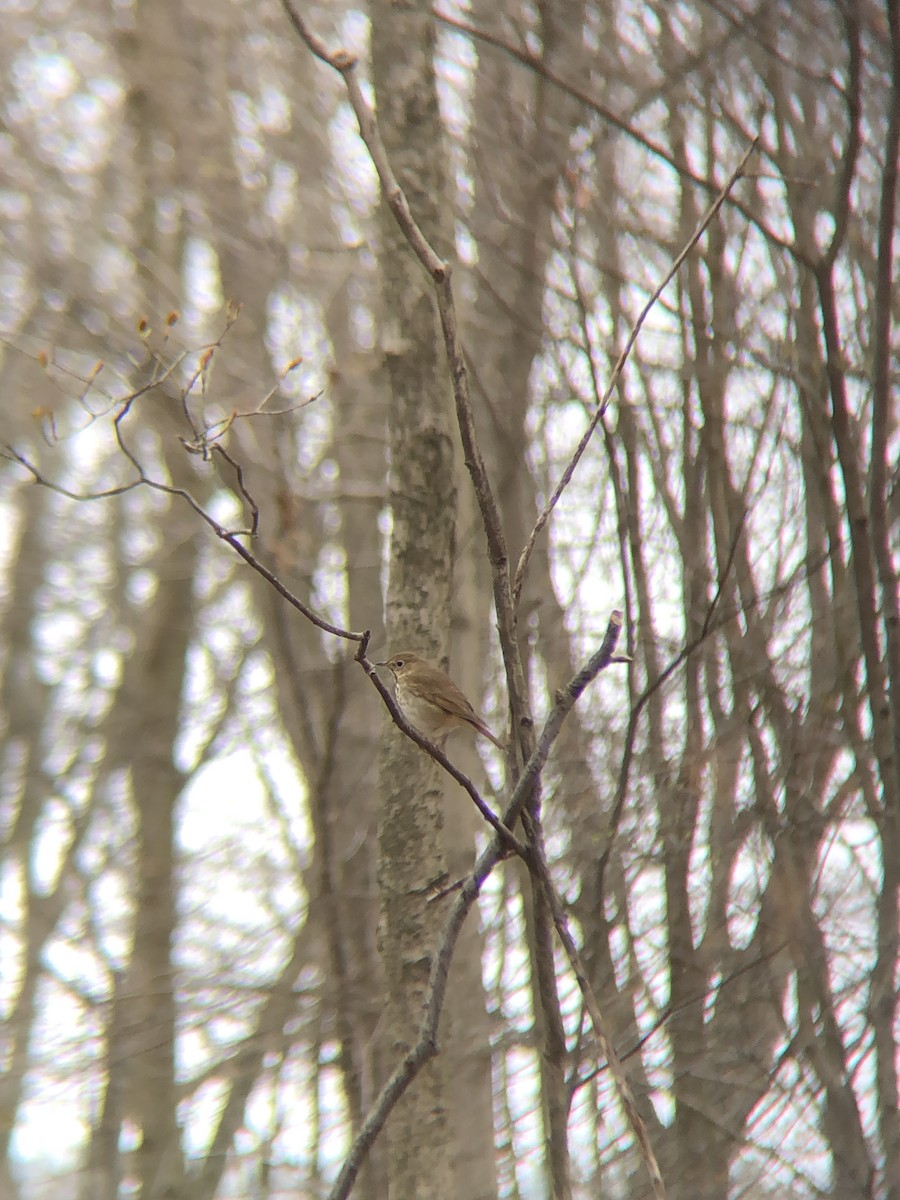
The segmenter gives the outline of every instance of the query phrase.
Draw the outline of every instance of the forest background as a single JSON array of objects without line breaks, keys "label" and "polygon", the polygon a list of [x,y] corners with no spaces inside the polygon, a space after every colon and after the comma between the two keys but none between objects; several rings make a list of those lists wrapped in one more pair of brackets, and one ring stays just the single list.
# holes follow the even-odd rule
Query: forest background
[{"label": "forest background", "polygon": [[[899,1199],[900,687],[897,179],[900,132],[900,6],[896,0],[516,0],[369,5],[49,0],[3,4],[0,224],[1,673],[0,1196],[212,1200],[281,1197],[598,1197]],[[445,662],[508,751],[454,737],[447,752],[469,794],[392,723],[370,662],[405,644]],[[525,811],[508,858],[472,796],[499,813],[513,796]],[[467,883],[436,896],[434,880]]]}]

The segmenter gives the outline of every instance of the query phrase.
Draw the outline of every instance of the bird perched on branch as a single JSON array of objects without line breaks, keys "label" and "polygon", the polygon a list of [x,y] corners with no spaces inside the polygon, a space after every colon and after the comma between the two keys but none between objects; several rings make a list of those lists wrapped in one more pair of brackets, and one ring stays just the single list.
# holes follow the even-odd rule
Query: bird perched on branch
[{"label": "bird perched on branch", "polygon": [[506,749],[479,717],[461,690],[446,673],[412,651],[399,651],[376,665],[388,667],[394,676],[397,703],[409,723],[425,736],[441,744],[454,729],[469,727],[486,737],[501,750]]}]

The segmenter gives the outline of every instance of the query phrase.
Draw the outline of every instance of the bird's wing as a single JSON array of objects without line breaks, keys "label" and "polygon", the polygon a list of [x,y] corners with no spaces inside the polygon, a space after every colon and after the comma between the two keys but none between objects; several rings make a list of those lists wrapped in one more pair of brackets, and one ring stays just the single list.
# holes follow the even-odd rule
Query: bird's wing
[{"label": "bird's wing", "polygon": [[470,724],[502,750],[504,749],[503,745],[486,726],[464,694],[446,675],[435,668],[429,668],[429,675],[422,681],[433,685],[434,699],[436,706],[446,713]]},{"label": "bird's wing", "polygon": [[455,716],[467,721],[478,720],[474,709],[464,694],[452,680],[442,672],[434,668],[430,668],[428,677],[422,681],[432,685],[432,692],[431,697],[438,707],[450,715]]}]

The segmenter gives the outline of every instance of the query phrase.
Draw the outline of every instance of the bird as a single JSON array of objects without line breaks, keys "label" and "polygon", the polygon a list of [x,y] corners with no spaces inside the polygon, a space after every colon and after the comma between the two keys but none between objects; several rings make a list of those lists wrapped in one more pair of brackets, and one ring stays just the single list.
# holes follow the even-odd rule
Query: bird
[{"label": "bird", "polygon": [[502,751],[506,749],[478,716],[471,704],[461,690],[445,672],[413,651],[397,651],[375,666],[387,667],[394,675],[397,704],[410,724],[425,736],[441,744],[454,729],[468,727],[487,738]]}]

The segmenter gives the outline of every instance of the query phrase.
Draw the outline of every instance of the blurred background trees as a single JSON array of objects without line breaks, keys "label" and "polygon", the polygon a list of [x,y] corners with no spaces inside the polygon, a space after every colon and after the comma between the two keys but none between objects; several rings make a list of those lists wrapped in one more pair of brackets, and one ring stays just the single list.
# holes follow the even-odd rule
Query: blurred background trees
[{"label": "blurred background trees", "polygon": [[[16,1198],[323,1196],[398,1052],[385,1012],[390,851],[384,817],[424,758],[397,735],[346,645],[303,620],[175,495],[138,486],[111,421],[137,391],[120,428],[149,474],[189,493],[228,529],[260,519],[254,551],[295,595],[349,629],[427,636],[498,733],[507,722],[484,537],[460,449],[428,285],[394,231],[338,77],[311,57],[276,4],[10,4],[4,12],[0,277],[2,496],[2,906],[0,910],[0,1195]],[[418,219],[457,263],[455,283],[481,444],[496,488],[513,563],[600,400],[633,322],[753,137],[761,139],[751,167],[650,315],[590,445],[532,557],[519,608],[519,634],[537,719],[622,606],[633,665],[602,676],[567,723],[543,780],[544,827],[555,876],[673,1197],[900,1197],[897,1057],[900,854],[900,517],[895,242],[900,121],[900,14],[896,0],[475,3],[416,15],[417,50],[392,31],[390,6],[309,5],[302,13],[325,42],[370,57],[382,120],[443,129],[423,148],[387,139]],[[493,874],[455,958],[434,1088],[457,1196],[644,1198],[648,1184],[562,956],[553,989],[537,985],[539,920],[519,870],[508,864]],[[455,786],[429,800],[435,855],[454,877],[467,869],[483,826]],[[449,751],[501,802],[505,764],[459,741]],[[432,483],[438,551],[416,545],[414,483]],[[379,1140],[354,1194],[386,1197],[391,1166]],[[439,113],[421,88],[398,114],[389,104],[434,59]],[[424,354],[430,389],[417,413],[406,359]],[[439,598],[422,584],[429,554],[447,571]],[[74,497],[36,486],[15,455]]]}]

